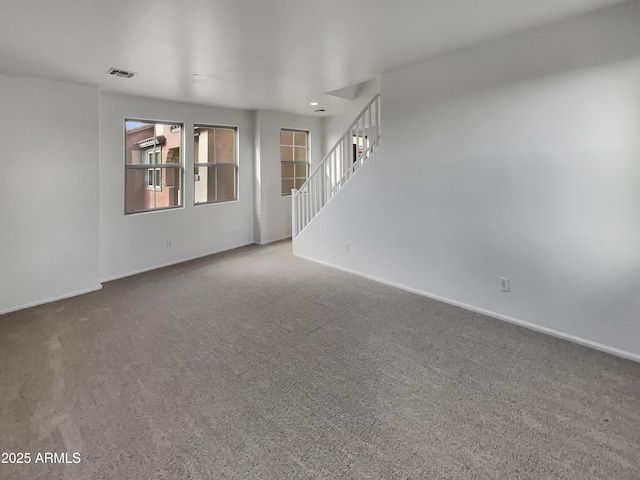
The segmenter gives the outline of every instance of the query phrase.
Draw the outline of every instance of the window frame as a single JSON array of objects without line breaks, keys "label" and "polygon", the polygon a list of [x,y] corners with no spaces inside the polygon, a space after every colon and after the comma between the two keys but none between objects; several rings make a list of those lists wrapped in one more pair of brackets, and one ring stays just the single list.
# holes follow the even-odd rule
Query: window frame
[{"label": "window frame", "polygon": [[[123,127],[124,173],[123,178],[124,196],[124,203],[123,207],[125,216],[184,208],[184,188],[185,158],[184,154],[185,146],[185,122],[158,120],[153,120],[130,117],[125,117],[123,123]],[[180,127],[179,163],[159,163],[150,168],[150,163],[127,164],[127,122],[137,122],[143,124],[169,126],[171,130],[175,127]],[[145,174],[144,189],[150,191],[154,191],[154,195],[162,191],[162,179],[159,185],[155,185],[156,177],[159,170],[161,172],[160,177],[163,178],[162,171],[164,170],[165,176],[170,169],[177,170],[179,177],[179,193],[178,204],[164,207],[158,207],[135,210],[133,211],[127,210],[128,198],[127,178],[130,171],[143,171]],[[154,186],[148,185],[149,173],[153,170],[154,172],[153,178],[154,182]],[[162,153],[162,145],[158,145],[153,146],[154,154],[156,149],[160,155],[160,160]],[[145,159],[149,160],[148,151],[145,151]]]},{"label": "window frame", "polygon": [[[311,135],[309,130],[297,128],[280,127],[280,172],[281,194],[282,197],[291,196],[291,191],[285,192],[282,191],[282,183],[286,180],[292,180],[295,188],[296,184],[296,179],[300,179],[304,178],[295,175],[297,165],[306,165],[306,172],[303,184],[309,179],[311,165],[310,160],[310,152],[311,148],[310,141]],[[282,160],[282,147],[292,147],[292,152],[295,152],[295,148],[300,146],[295,144],[295,137],[295,133],[302,133],[306,134],[306,142],[305,147],[306,157],[306,161],[292,160],[290,161],[286,160]],[[283,165],[293,165],[294,169],[294,177],[282,177],[282,169]],[[294,134],[292,137],[292,145],[282,145],[282,132],[291,132]],[[293,153],[293,157],[295,158],[295,153]]]},{"label": "window frame", "polygon": [[[201,123],[193,123],[193,134],[192,138],[193,142],[193,168],[194,172],[193,189],[193,205],[197,206],[235,202],[239,201],[239,150],[238,146],[239,134],[239,127],[232,125],[209,124]],[[217,167],[234,167],[234,186],[235,198],[220,200],[214,200],[203,202],[196,202],[196,190],[195,186],[196,178],[196,169],[202,167],[206,168],[215,167],[214,171],[217,176]],[[233,130],[233,137],[234,141],[233,145],[234,149],[233,155],[234,163],[224,162],[216,163],[215,134],[214,132],[214,162],[195,162],[196,151],[195,144],[196,129],[205,129],[220,129]],[[217,198],[217,181],[214,182],[216,190],[214,193],[214,198]]]}]

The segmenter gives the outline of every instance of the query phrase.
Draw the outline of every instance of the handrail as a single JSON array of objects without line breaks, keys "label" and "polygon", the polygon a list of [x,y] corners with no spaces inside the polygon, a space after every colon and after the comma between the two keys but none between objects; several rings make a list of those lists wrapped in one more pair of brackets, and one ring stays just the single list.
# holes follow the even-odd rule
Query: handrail
[{"label": "handrail", "polygon": [[301,185],[299,190],[292,189],[292,236],[294,239],[329,202],[367,159],[380,142],[381,131],[380,112],[380,94],[371,99],[320,163],[310,174],[305,183]]},{"label": "handrail", "polygon": [[[380,96],[380,94],[376,94],[360,112],[352,123],[347,128],[344,133],[336,143],[329,151],[322,160],[319,165],[314,168],[311,173],[309,177],[322,167],[323,163],[325,163],[333,151],[337,149],[340,145],[344,137],[348,135],[352,130],[365,113]],[[304,185],[304,183],[301,187],[301,190]],[[306,184],[309,180],[307,178]]]}]

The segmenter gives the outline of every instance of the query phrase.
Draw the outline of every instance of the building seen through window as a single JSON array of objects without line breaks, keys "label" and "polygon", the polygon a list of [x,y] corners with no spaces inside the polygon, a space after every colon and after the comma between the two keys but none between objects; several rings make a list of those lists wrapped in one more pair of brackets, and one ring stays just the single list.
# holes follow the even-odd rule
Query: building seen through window
[{"label": "building seen through window", "polygon": [[182,161],[181,157],[182,135],[182,125],[158,123],[149,123],[132,120],[125,120],[125,213],[133,213],[182,206]]}]

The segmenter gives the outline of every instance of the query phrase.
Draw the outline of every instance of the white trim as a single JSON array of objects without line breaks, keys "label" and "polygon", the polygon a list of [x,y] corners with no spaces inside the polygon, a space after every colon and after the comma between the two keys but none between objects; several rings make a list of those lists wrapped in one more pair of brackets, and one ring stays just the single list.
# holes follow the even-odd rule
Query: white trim
[{"label": "white trim", "polygon": [[293,255],[316,263],[352,274],[393,287],[412,293],[426,297],[490,317],[530,329],[531,330],[546,334],[584,346],[588,347],[619,357],[640,363],[640,355],[579,337],[525,321],[478,307],[420,290],[363,273],[293,252]]},{"label": "white trim", "polygon": [[136,275],[163,268],[198,259],[243,247],[255,244],[255,242],[249,242],[240,245],[228,247],[202,254],[200,254],[182,259],[142,269],[127,273],[101,279],[102,283],[105,283]]},{"label": "white trim", "polygon": [[54,297],[44,300],[33,302],[10,308],[6,310],[0,310],[0,315],[2,315],[38,306],[70,298],[101,290],[102,288],[102,284],[99,284],[98,286]]}]

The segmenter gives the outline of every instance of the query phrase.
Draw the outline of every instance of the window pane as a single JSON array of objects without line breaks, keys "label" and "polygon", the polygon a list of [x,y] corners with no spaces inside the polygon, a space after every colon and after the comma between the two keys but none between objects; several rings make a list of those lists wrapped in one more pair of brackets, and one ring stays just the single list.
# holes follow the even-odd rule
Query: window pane
[{"label": "window pane", "polygon": [[142,190],[146,188],[146,176],[147,170],[140,170],[136,169],[134,170],[129,170],[127,176],[127,185],[130,189],[135,190]]},{"label": "window pane", "polygon": [[281,130],[281,134],[280,145],[293,145],[293,132],[291,131],[285,130]]},{"label": "window pane", "polygon": [[291,147],[281,146],[281,161],[293,161],[293,147]]},{"label": "window pane", "polygon": [[195,178],[195,203],[202,203],[213,202],[215,199],[215,167],[196,166],[195,169],[196,173]]},{"label": "window pane", "polygon": [[133,153],[139,153],[141,157],[141,163],[146,164],[151,164],[149,165],[157,164],[161,163],[161,157],[162,153],[160,147],[138,151]]},{"label": "window pane", "polygon": [[[156,172],[159,172],[161,176],[165,178],[165,183],[161,189],[158,185],[155,192],[156,198],[156,208],[163,208],[175,206],[179,206],[181,203],[180,186],[180,179],[181,169],[173,168],[156,169]],[[166,182],[166,180],[170,175],[173,185],[169,186]]]},{"label": "window pane", "polygon": [[216,166],[217,185],[216,201],[221,201],[232,200],[236,198],[235,185],[235,174],[236,168],[233,166]]},{"label": "window pane", "polygon": [[215,128],[209,128],[199,127],[194,129],[194,163],[212,163],[214,160],[214,148]]},{"label": "window pane", "polygon": [[132,169],[127,171],[126,178],[126,211],[130,212],[155,208],[155,189],[148,189],[148,170],[144,169]]},{"label": "window pane", "polygon": [[296,171],[295,176],[300,177],[307,177],[307,165],[305,164],[296,164]]},{"label": "window pane", "polygon": [[281,166],[281,177],[284,178],[292,178],[295,176],[294,169],[294,164],[292,163],[283,163]]},{"label": "window pane", "polygon": [[296,189],[300,189],[301,186],[305,183],[306,179],[307,178],[296,178],[295,181],[295,187]]},{"label": "window pane", "polygon": [[295,147],[295,156],[294,160],[297,161],[305,161],[307,160],[306,151],[306,147]]},{"label": "window pane", "polygon": [[146,163],[147,158],[145,152],[141,150],[133,149],[127,152],[127,164],[141,164]]},{"label": "window pane", "polygon": [[195,203],[206,203],[231,200],[237,199],[236,190],[236,166],[201,166],[196,168],[197,172],[195,178]]},{"label": "window pane", "polygon": [[181,125],[152,124],[134,121],[126,121],[125,140],[125,151],[126,149],[125,161],[127,165],[147,163],[181,163],[180,157],[181,135]]},{"label": "window pane", "polygon": [[160,163],[168,163],[177,164],[181,163],[180,158],[180,152],[182,133],[181,127],[164,124],[156,124],[156,137],[160,146],[160,150],[161,154],[158,158]]},{"label": "window pane", "polygon": [[295,138],[294,136],[295,144],[295,145],[300,146],[306,146],[307,144],[307,133],[305,132],[295,132]]},{"label": "window pane", "polygon": [[[194,135],[194,164],[196,163],[200,163],[199,146],[199,134],[198,135]],[[199,132],[196,130],[197,134]],[[204,160],[201,161],[204,162]]]},{"label": "window pane", "polygon": [[125,121],[125,149],[126,153],[125,160],[126,164],[140,164],[149,162],[145,151],[155,146],[155,125],[146,123],[131,121]]},{"label": "window pane", "polygon": [[292,179],[283,179],[282,182],[282,194],[291,194],[291,191],[294,187],[294,180]]},{"label": "window pane", "polygon": [[235,163],[235,150],[234,146],[235,132],[233,129],[217,128],[215,136],[215,163]]},{"label": "window pane", "polygon": [[173,168],[164,168],[165,173],[164,184],[167,188],[175,188],[180,189],[180,175],[181,169]]}]

